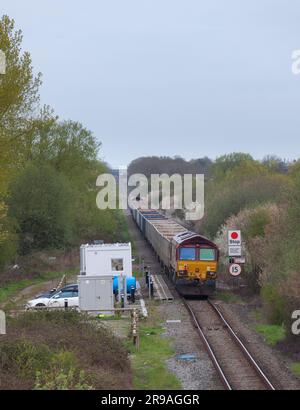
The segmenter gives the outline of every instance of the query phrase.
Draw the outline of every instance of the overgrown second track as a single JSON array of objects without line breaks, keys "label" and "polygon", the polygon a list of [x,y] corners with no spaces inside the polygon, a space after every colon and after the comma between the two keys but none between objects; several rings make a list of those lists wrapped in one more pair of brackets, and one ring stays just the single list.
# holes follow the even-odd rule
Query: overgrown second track
[{"label": "overgrown second track", "polygon": [[188,310],[192,318],[199,335],[206,348],[224,386],[228,390],[275,390],[275,388],[254,358],[243,343],[236,334],[217,307],[209,300],[182,300]]}]

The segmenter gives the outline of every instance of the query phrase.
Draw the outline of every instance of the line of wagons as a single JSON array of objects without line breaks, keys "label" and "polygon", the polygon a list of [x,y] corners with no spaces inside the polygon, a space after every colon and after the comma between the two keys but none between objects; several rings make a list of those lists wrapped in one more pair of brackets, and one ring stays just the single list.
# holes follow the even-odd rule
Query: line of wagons
[{"label": "line of wagons", "polygon": [[219,250],[215,243],[203,236],[189,230],[156,210],[150,209],[131,209],[132,216],[142,234],[150,244],[157,256],[164,271],[172,280],[180,294],[184,296],[195,296],[200,295],[209,296],[214,292],[216,285]]}]

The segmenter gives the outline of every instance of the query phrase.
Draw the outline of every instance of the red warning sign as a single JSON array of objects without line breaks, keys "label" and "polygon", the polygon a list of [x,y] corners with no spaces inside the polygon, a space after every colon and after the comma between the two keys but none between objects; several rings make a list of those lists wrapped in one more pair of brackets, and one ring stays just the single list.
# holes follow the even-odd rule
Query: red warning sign
[{"label": "red warning sign", "polygon": [[228,233],[228,246],[241,246],[241,231],[239,230],[229,230]]}]

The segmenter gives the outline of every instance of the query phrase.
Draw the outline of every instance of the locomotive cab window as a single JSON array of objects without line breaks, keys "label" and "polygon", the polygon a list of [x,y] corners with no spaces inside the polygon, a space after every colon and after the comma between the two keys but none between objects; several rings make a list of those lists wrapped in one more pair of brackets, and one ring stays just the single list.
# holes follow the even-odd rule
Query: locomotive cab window
[{"label": "locomotive cab window", "polygon": [[194,248],[180,248],[180,254],[179,256],[180,260],[195,260],[196,258],[196,249]]},{"label": "locomotive cab window", "polygon": [[204,248],[200,249],[199,259],[203,261],[211,261],[215,260],[215,250],[210,248]]}]

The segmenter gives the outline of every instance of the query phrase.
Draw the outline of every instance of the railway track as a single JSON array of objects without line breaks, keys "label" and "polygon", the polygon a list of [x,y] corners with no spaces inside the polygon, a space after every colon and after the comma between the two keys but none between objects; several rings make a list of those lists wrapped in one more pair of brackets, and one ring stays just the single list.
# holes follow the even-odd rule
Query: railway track
[{"label": "railway track", "polygon": [[217,307],[209,300],[196,300],[192,301],[183,299],[183,302],[190,314],[200,337],[217,371],[225,389],[230,390],[275,390],[275,388],[246,347],[236,334]]}]

